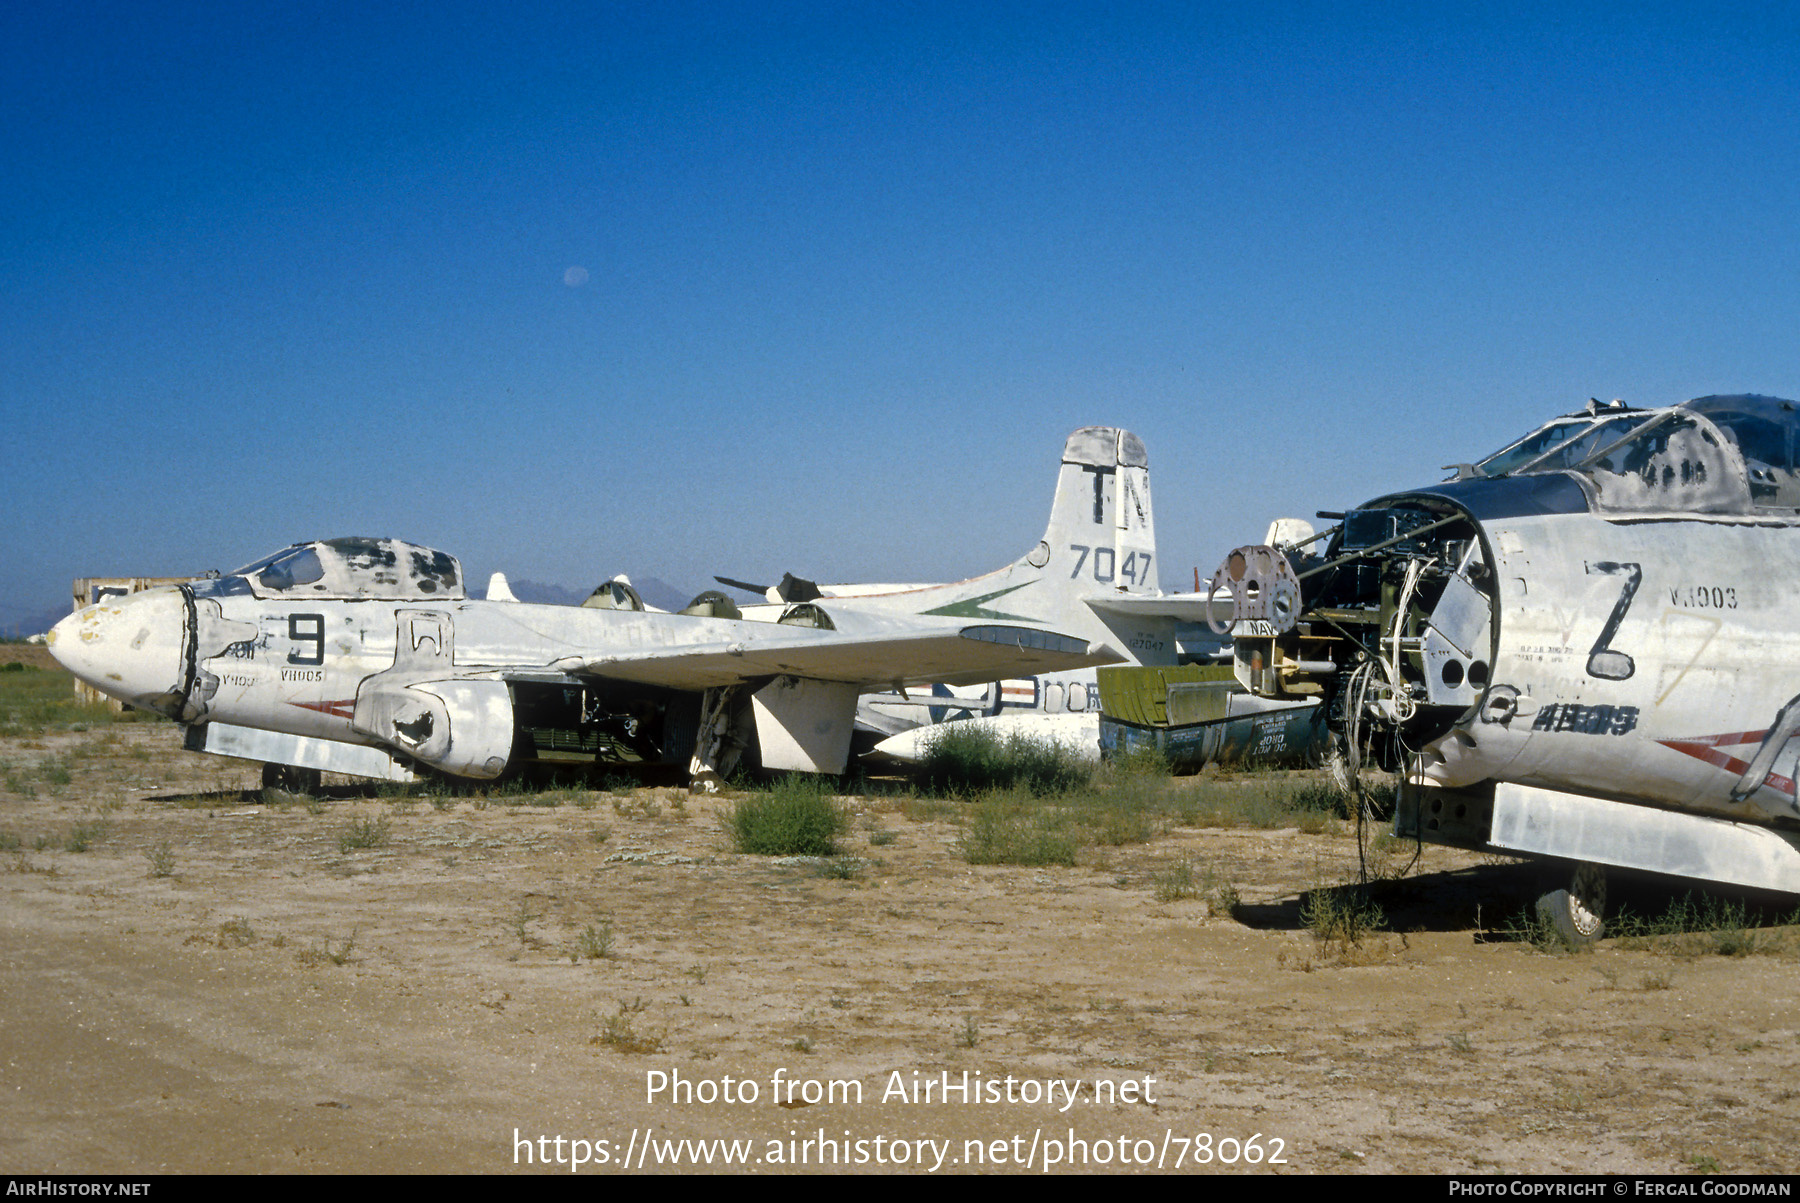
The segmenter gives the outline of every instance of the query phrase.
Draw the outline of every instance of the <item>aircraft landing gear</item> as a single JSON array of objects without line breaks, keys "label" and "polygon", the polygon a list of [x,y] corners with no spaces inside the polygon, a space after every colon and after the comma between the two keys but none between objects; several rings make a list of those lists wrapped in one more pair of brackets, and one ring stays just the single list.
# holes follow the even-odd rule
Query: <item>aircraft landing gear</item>
[{"label": "aircraft landing gear", "polygon": [[1569,948],[1585,948],[1599,939],[1602,932],[1606,892],[1605,869],[1588,861],[1575,864],[1568,887],[1548,891],[1536,901],[1539,916]]},{"label": "aircraft landing gear", "polygon": [[725,779],[736,766],[748,739],[745,731],[748,721],[739,703],[747,700],[740,685],[706,689],[704,693],[697,740],[690,764],[690,794],[715,794],[722,791]]},{"label": "aircraft landing gear", "polygon": [[296,795],[315,795],[322,789],[322,774],[319,770],[265,762],[262,772],[262,784],[265,789],[273,789]]}]

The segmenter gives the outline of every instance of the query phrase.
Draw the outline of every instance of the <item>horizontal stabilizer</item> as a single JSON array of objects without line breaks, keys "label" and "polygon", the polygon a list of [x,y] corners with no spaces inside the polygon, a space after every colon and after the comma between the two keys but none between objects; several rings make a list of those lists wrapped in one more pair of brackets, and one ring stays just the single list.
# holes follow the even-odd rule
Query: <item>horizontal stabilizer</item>
[{"label": "horizontal stabilizer", "polygon": [[1139,618],[1164,618],[1187,622],[1203,622],[1214,616],[1221,622],[1228,621],[1234,614],[1233,602],[1229,595],[1211,596],[1201,593],[1146,594],[1107,593],[1089,596],[1083,599],[1088,606],[1100,612]]}]

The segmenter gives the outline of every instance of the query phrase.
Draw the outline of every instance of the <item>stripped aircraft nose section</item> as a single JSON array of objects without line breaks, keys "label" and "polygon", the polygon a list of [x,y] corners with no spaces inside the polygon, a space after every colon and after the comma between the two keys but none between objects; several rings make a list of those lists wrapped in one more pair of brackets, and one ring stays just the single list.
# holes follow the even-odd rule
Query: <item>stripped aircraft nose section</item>
[{"label": "stripped aircraft nose section", "polygon": [[143,708],[180,718],[188,675],[188,603],[179,589],[157,588],[87,607],[58,622],[46,640],[52,655],[81,680],[105,694]]}]

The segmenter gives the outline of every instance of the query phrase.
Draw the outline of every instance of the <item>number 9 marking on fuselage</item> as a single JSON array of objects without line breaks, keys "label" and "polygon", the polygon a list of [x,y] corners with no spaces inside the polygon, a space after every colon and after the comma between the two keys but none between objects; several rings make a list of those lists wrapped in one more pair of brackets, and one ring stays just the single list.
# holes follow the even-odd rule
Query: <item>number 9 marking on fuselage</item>
[{"label": "number 9 marking on fuselage", "polygon": [[324,617],[319,614],[290,614],[288,618],[288,637],[296,645],[287,655],[287,663],[298,665],[322,665],[325,640],[324,631]]}]

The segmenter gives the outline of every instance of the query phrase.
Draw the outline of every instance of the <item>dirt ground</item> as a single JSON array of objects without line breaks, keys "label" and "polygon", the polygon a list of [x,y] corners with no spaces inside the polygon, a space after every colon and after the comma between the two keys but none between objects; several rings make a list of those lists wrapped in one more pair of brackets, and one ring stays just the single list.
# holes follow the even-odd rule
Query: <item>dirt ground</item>
[{"label": "dirt ground", "polygon": [[[722,824],[728,803],[664,787],[487,799],[263,798],[254,765],[185,754],[172,724],[132,723],[0,742],[0,1059],[0,1173],[542,1171],[657,1169],[807,1169],[1197,1172],[1793,1172],[1800,1163],[1800,968],[1791,937],[1774,956],[1676,955],[1614,941],[1575,956],[1496,936],[1537,890],[1536,869],[1433,848],[1383,901],[1388,929],[1350,948],[1321,945],[1301,917],[1302,892],[1355,878],[1356,842],[1350,831],[1176,829],[1143,846],[1085,850],[1075,869],[967,865],[953,807],[854,797],[848,868],[735,854]],[[1159,902],[1157,883],[1186,858],[1207,885],[1236,887],[1236,918],[1195,897]]]}]

